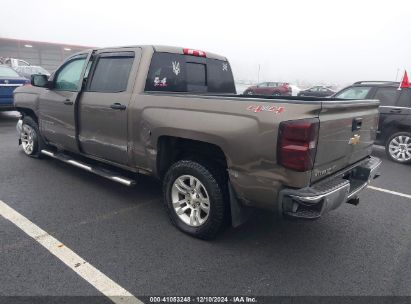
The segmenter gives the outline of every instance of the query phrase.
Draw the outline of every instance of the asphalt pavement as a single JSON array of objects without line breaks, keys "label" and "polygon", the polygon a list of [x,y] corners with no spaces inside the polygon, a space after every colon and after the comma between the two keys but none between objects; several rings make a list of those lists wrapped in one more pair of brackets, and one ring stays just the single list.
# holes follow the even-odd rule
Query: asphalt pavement
[{"label": "asphalt pavement", "polygon": [[[359,296],[363,295],[382,296],[411,296],[411,198],[369,189],[365,190],[358,206],[346,204],[316,222],[277,221],[269,212],[259,212],[243,226],[226,230],[214,241],[202,241],[183,234],[171,225],[162,205],[161,186],[156,180],[142,176],[138,178],[138,187],[129,188],[51,159],[38,160],[27,157],[18,146],[15,128],[16,117],[9,113],[0,113],[0,200],[46,231],[118,284],[137,297],[146,296],[173,296],[196,295],[209,296],[232,295],[251,295],[268,296],[272,295]],[[102,295],[100,292],[12,223],[0,216],[0,296],[25,295]],[[396,164],[386,159],[383,149],[376,148],[373,154],[383,159],[382,176],[371,184],[376,187],[411,195],[411,166]]]}]

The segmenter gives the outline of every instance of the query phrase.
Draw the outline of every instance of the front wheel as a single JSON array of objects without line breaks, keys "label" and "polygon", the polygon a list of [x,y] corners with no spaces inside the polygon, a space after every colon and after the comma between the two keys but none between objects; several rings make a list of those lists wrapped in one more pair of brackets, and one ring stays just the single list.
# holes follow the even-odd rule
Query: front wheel
[{"label": "front wheel", "polygon": [[40,157],[41,153],[41,149],[44,147],[44,143],[39,132],[39,129],[37,124],[31,117],[27,116],[28,117],[24,117],[21,129],[20,137],[23,150],[26,155],[32,157]]},{"label": "front wheel", "polygon": [[386,147],[386,152],[388,157],[392,160],[398,163],[407,164],[411,164],[411,133],[405,132],[400,132],[392,135],[387,142]]},{"label": "front wheel", "polygon": [[209,239],[214,238],[224,225],[227,211],[226,197],[226,191],[227,185],[223,174],[217,169],[213,167],[199,162],[187,160],[183,160],[172,165],[166,174],[163,183],[164,201],[167,211],[172,222],[178,229],[192,236],[202,239]]}]

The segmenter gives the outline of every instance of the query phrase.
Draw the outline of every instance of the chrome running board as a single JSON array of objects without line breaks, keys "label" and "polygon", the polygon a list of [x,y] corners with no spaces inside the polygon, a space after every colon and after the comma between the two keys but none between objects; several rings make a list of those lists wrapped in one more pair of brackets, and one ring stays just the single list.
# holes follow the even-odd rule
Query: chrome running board
[{"label": "chrome running board", "polygon": [[63,153],[59,152],[52,152],[44,149],[40,152],[45,155],[59,160],[63,162],[74,166],[108,179],[117,182],[126,186],[134,186],[136,183],[136,181],[120,175],[110,170],[104,169],[90,165],[80,161],[73,159],[69,156]]}]

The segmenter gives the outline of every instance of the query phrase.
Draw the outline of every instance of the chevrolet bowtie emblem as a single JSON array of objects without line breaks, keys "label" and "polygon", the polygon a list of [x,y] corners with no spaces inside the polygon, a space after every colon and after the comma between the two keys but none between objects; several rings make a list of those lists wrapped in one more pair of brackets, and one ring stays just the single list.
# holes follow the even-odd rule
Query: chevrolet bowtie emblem
[{"label": "chevrolet bowtie emblem", "polygon": [[350,138],[349,143],[351,145],[357,145],[360,141],[360,135],[356,135],[358,134],[354,135],[354,137]]}]

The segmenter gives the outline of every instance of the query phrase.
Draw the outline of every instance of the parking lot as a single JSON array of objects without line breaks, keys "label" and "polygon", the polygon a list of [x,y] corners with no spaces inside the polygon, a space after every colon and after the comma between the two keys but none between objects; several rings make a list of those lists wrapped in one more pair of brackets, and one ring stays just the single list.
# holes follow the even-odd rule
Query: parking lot
[{"label": "parking lot", "polygon": [[[236,229],[230,228],[214,241],[206,242],[187,236],[173,227],[163,209],[160,183],[143,175],[135,188],[128,188],[51,159],[38,160],[26,157],[18,146],[15,127],[17,117],[11,113],[0,113],[0,200],[55,238],[120,286],[138,298],[142,296],[190,296],[249,295],[271,296],[304,295],[327,296],[344,295],[411,296],[411,166],[396,164],[388,160],[382,148],[375,148],[374,154],[383,159],[382,176],[373,182],[374,188],[365,190],[358,206],[346,204],[318,221],[310,222],[278,221],[268,212],[259,212],[244,225]],[[101,295],[100,291],[10,221],[0,216],[0,295],[58,295]]]}]

